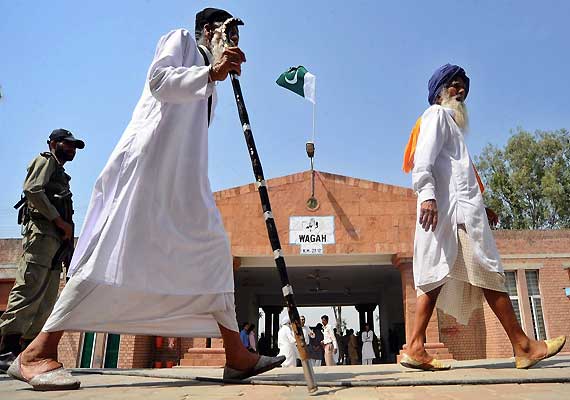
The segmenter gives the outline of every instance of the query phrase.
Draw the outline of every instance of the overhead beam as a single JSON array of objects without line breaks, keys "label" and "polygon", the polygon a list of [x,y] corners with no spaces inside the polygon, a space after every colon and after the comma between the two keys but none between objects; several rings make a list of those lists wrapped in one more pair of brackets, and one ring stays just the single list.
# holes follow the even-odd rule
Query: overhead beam
[{"label": "overhead beam", "polygon": [[[339,266],[362,265],[393,265],[392,261],[394,254],[381,254],[373,253],[371,254],[335,254],[313,255],[285,255],[285,259],[288,267],[326,267]],[[250,268],[261,267],[266,267],[273,264],[274,260],[272,255],[264,256],[237,256],[234,258],[239,258],[239,267],[246,267]],[[236,261],[234,261],[234,266],[236,265]]]}]

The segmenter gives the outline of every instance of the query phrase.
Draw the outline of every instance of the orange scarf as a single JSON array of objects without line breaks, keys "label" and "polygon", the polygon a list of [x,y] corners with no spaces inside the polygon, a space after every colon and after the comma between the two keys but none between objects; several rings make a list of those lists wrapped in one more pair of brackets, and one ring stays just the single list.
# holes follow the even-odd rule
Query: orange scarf
[{"label": "orange scarf", "polygon": [[[421,117],[419,117],[411,131],[409,139],[405,149],[404,154],[402,168],[405,173],[409,173],[413,169],[414,165],[414,157],[418,138],[420,131]],[[474,163],[472,165],[481,193],[483,193],[485,189],[481,179],[476,169]]]}]

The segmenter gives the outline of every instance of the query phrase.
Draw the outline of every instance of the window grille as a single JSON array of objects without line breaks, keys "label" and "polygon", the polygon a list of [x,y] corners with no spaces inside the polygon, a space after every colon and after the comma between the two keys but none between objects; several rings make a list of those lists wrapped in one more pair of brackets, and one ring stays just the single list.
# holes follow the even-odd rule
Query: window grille
[{"label": "window grille", "polygon": [[526,277],[529,299],[534,329],[536,340],[542,340],[546,339],[546,335],[543,314],[539,284],[538,270],[526,270]]},{"label": "window grille", "polygon": [[522,326],[521,320],[521,316],[519,300],[516,281],[516,271],[505,271],[506,279],[506,285],[509,296],[517,319],[520,325]]}]

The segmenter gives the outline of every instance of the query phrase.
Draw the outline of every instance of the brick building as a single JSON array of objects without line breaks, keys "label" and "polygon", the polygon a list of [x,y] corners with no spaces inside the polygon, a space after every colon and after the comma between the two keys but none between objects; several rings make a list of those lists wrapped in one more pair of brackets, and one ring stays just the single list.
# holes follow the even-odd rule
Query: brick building
[{"label": "brick building", "polygon": [[[410,333],[416,298],[412,274],[413,239],[416,214],[416,197],[411,189],[321,172],[315,174],[315,196],[318,201],[317,207],[309,208],[307,202],[311,192],[311,171],[268,180],[273,211],[298,306],[340,305],[357,307],[361,325],[369,322],[384,340],[383,362],[394,362],[400,348]],[[565,292],[570,286],[570,230],[550,231],[494,231],[505,269],[510,296],[522,326],[529,336],[541,339],[570,333],[570,299]],[[259,197],[254,184],[218,191],[215,197],[231,242],[234,263],[238,320],[258,321],[259,310],[265,311],[265,333],[276,333],[278,316],[283,306],[280,286],[260,209]],[[221,340],[212,338],[187,338],[177,339],[85,333],[67,333],[60,345],[61,358],[66,366],[138,368],[154,366],[156,362],[187,365],[222,365],[224,360]],[[429,325],[427,338],[429,351],[441,358],[465,359],[507,357],[512,355],[508,340],[497,319],[486,304],[474,313],[467,326],[457,324],[453,318],[440,312],[435,313]],[[20,251],[20,239],[0,239],[0,310],[4,310]],[[373,321],[372,314],[378,307],[380,321]],[[570,352],[570,342],[562,351]]]}]

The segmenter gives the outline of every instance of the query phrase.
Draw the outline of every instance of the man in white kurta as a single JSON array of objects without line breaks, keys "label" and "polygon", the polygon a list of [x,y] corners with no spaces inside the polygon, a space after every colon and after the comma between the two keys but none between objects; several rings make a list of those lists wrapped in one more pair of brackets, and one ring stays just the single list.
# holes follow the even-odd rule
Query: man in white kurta
[{"label": "man in white kurta", "polygon": [[465,143],[464,137],[467,126],[467,114],[464,102],[469,90],[469,79],[461,67],[447,64],[435,71],[428,85],[430,107],[423,113],[413,161],[412,179],[414,189],[418,196],[418,221],[416,228],[414,247],[414,280],[418,293],[414,326],[411,337],[401,364],[407,367],[429,370],[449,369],[450,365],[434,359],[425,350],[425,332],[430,318],[436,305],[466,325],[473,310],[482,306],[483,295],[499,319],[510,339],[517,361],[517,367],[527,368],[539,361],[558,352],[564,344],[564,336],[545,343],[528,339],[518,323],[505,287],[503,270],[488,219],[495,220],[496,216],[484,206],[482,194],[473,164]]},{"label": "man in white kurta", "polygon": [[[53,369],[51,384],[74,388],[72,377],[59,370],[54,349],[63,330],[91,331],[170,336],[222,336],[226,347],[227,371],[223,376],[238,379],[269,369],[283,360],[257,356],[247,351],[240,342],[235,314],[232,260],[229,242],[211,191],[208,176],[208,129],[216,103],[215,82],[225,80],[230,70],[240,73],[245,57],[238,47],[225,48],[218,26],[232,15],[223,10],[208,8],[196,15],[196,32],[200,39],[198,47],[188,30],[180,29],[171,31],[160,39],[139,101],[128,126],[97,180],[70,270],[71,277],[44,328],[43,337],[20,361],[22,376],[36,388],[30,377]],[[38,369],[26,367],[39,358],[42,353],[46,367]],[[237,47],[239,38],[236,27],[228,34]]]},{"label": "man in white kurta", "polygon": [[323,339],[322,343],[324,348],[324,357],[326,366],[335,366],[334,356],[338,351],[338,344],[334,333],[333,328],[329,323],[329,319],[328,315],[324,315],[320,318],[323,325]]},{"label": "man in white kurta", "polygon": [[372,365],[375,355],[373,347],[373,343],[374,333],[370,329],[368,324],[365,324],[365,328],[361,335],[362,345],[362,365]]},{"label": "man in white kurta", "polygon": [[300,358],[296,346],[296,342],[293,331],[291,327],[289,316],[285,315],[281,321],[281,326],[278,332],[278,341],[279,355],[285,357],[285,362],[283,362],[282,367],[295,367],[297,358]]}]

